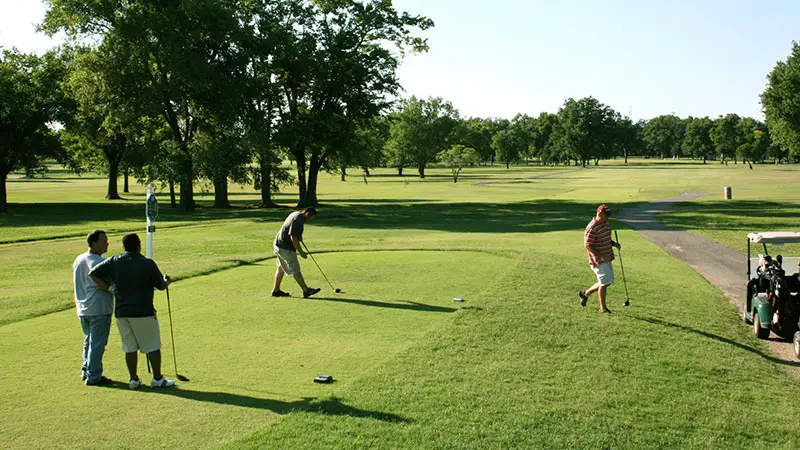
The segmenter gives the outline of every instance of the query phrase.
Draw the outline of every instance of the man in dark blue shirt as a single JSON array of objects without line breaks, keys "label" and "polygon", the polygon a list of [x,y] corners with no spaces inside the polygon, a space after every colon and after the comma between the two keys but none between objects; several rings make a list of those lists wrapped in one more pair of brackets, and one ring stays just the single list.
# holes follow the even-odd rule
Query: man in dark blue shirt
[{"label": "man in dark blue shirt", "polygon": [[116,300],[115,315],[130,376],[129,388],[136,389],[142,384],[137,372],[138,360],[137,350],[147,354],[153,369],[153,379],[150,387],[169,387],[174,385],[174,381],[166,379],[161,372],[161,349],[160,330],[153,301],[154,289],[165,290],[170,281],[168,276],[162,275],[155,262],[141,255],[141,242],[137,234],[131,233],[123,237],[124,253],[107,259],[93,267],[88,275],[101,287],[113,284]]}]

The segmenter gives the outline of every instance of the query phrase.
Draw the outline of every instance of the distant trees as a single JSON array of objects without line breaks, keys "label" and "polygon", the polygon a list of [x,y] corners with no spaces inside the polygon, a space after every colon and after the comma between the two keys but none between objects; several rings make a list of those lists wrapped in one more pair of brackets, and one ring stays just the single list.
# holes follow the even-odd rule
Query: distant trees
[{"label": "distant trees", "polygon": [[169,187],[171,203],[188,212],[195,208],[193,182],[206,179],[214,185],[214,207],[229,207],[228,182],[251,184],[261,193],[261,207],[273,207],[272,193],[288,184],[297,184],[297,206],[316,205],[319,172],[338,172],[345,181],[348,167],[360,167],[366,176],[372,167],[414,168],[422,179],[428,166],[438,162],[461,171],[465,165],[501,163],[507,167],[519,163],[595,165],[604,159],[632,156],[754,162],[800,158],[800,45],[794,42],[790,56],[772,69],[762,98],[767,122],[731,114],[715,118],[680,118],[671,113],[635,123],[593,97],[566,100],[558,111],[504,118],[462,118],[456,106],[441,97],[396,99],[400,87],[396,72],[402,54],[427,50],[427,42],[412,33],[434,26],[428,18],[397,11],[388,0],[305,1],[301,0],[213,0],[208,2],[129,0],[87,2],[80,0],[50,0],[42,29],[52,33],[60,31],[91,46],[67,48],[38,57],[6,51],[0,61],[0,125],[4,134],[0,142],[1,210],[6,210],[6,178],[12,170],[41,170],[43,158],[55,157],[76,171],[96,170],[108,174],[107,199],[120,198],[116,182],[121,173],[128,174]]},{"label": "distant trees", "polygon": [[0,125],[0,212],[8,212],[6,181],[12,171],[24,170],[28,173],[34,173],[43,169],[43,160],[61,155],[57,134],[48,126],[63,117],[67,104],[66,99],[62,96],[57,84],[65,77],[66,65],[53,53],[48,53],[41,57],[25,54],[12,49],[3,51],[0,57]]}]

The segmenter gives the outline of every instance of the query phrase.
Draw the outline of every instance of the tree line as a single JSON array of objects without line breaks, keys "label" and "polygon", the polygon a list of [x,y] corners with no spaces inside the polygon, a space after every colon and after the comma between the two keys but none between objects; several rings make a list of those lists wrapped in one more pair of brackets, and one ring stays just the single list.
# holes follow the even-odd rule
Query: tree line
[{"label": "tree line", "polygon": [[732,114],[712,119],[665,115],[636,123],[593,98],[568,99],[558,111],[533,117],[521,114],[512,119],[464,118],[450,102],[440,98],[401,98],[396,69],[405,53],[427,51],[427,42],[413,33],[433,27],[431,19],[396,10],[390,0],[175,0],[155,2],[148,0],[50,0],[41,29],[48,33],[66,32],[70,42],[39,57],[5,49],[0,60],[0,212],[7,211],[6,179],[11,172],[23,170],[30,176],[43,170],[45,161],[55,159],[75,172],[100,171],[108,175],[107,199],[119,198],[117,179],[131,177],[168,188],[172,205],[190,213],[195,208],[194,183],[201,179],[213,184],[215,207],[229,207],[228,183],[251,184],[261,195],[261,207],[275,207],[271,195],[287,185],[297,186],[298,206],[316,205],[319,172],[340,172],[343,180],[349,168],[360,168],[367,177],[371,168],[415,169],[421,178],[432,163],[450,166],[455,182],[464,166],[479,164],[514,164],[531,161],[541,164],[597,164],[601,159],[634,156],[661,158],[687,157],[724,162],[796,161],[800,156],[800,47],[794,42],[791,55],[769,73],[769,84],[762,97],[767,122]]}]

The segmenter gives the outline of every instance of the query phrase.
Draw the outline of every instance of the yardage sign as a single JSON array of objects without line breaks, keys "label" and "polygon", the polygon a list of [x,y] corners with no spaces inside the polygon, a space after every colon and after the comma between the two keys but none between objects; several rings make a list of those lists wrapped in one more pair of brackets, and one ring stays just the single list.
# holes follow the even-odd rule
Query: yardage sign
[{"label": "yardage sign", "polygon": [[155,222],[158,215],[158,202],[155,194],[151,194],[147,196],[146,205],[146,215],[147,219],[151,222]]}]

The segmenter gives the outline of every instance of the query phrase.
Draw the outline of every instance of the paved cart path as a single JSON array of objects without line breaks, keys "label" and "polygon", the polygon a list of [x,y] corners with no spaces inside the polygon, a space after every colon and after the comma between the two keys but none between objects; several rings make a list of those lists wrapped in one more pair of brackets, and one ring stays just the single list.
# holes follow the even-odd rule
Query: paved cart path
[{"label": "paved cart path", "polygon": [[[619,218],[646,238],[662,248],[671,255],[689,265],[713,285],[722,290],[740,312],[743,307],[747,274],[746,255],[705,237],[685,231],[671,228],[659,220],[657,215],[672,208],[675,203],[694,200],[706,194],[697,192],[688,192],[679,196],[651,203],[641,207],[623,210]],[[766,342],[777,363],[800,367],[800,363],[795,359],[791,342],[782,341],[772,333]]]}]

